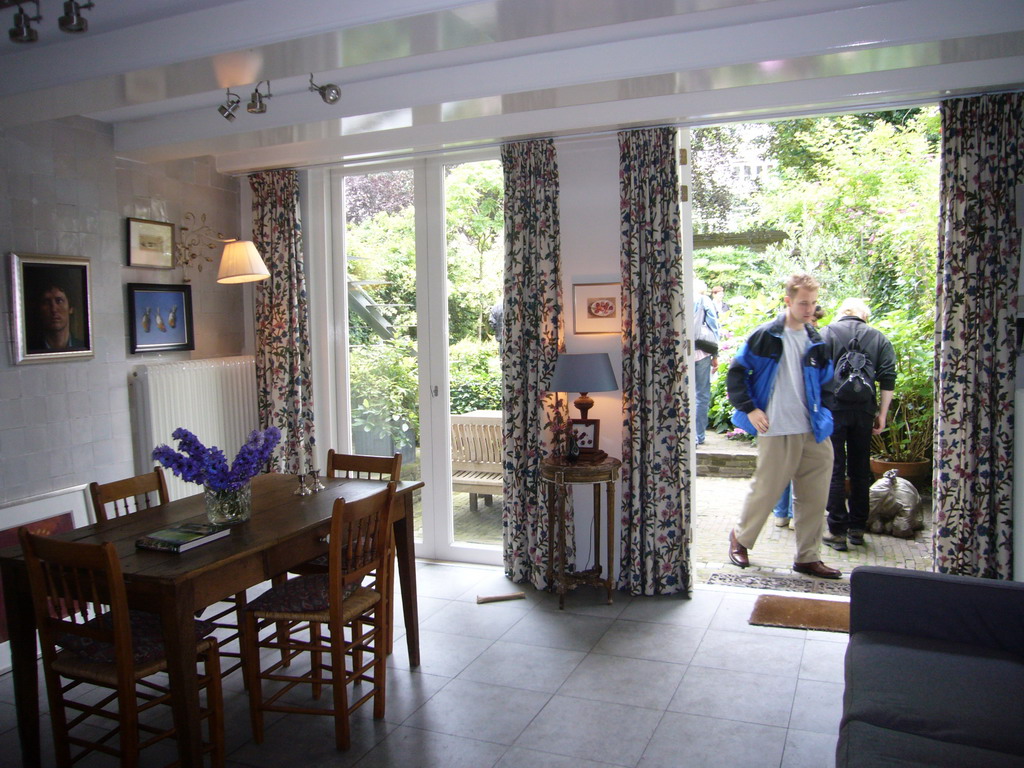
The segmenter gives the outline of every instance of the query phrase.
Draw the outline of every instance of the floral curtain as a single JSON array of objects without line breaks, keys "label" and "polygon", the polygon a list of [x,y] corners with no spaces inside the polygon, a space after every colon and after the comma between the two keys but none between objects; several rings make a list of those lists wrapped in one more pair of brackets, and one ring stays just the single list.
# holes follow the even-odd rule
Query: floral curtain
[{"label": "floral curtain", "polygon": [[[552,426],[564,424],[565,406],[547,395],[544,388],[551,378],[562,343],[563,331],[560,281],[559,183],[555,145],[551,139],[508,144],[502,147],[505,193],[505,255],[504,298],[501,343],[504,468],[503,542],[505,574],[517,583],[529,582],[539,589],[547,588],[546,570],[550,538],[540,470],[540,461],[552,451]],[[571,506],[567,514],[567,564],[573,564]]]},{"label": "floral curtain", "polygon": [[279,471],[296,473],[315,468],[313,451],[314,439],[313,406],[307,299],[305,284],[299,211],[297,173],[291,169],[252,174],[249,178],[253,196],[253,240],[270,273],[270,278],[256,285],[256,360],[258,408],[261,427],[276,426],[283,436],[270,464]]},{"label": "floral curtain", "polygon": [[1015,187],[1024,181],[1024,93],[1015,93],[946,100],[941,106],[943,143],[936,336],[936,381],[935,408],[937,427],[934,464],[935,562],[940,572],[1004,579],[1012,579],[1013,449],[1017,293],[1020,253],[1020,225],[1015,216]]},{"label": "floral curtain", "polygon": [[624,415],[622,483],[623,490],[621,559],[619,586],[635,595],[689,593],[693,584],[688,552],[691,540],[690,423],[691,405],[687,390],[689,373],[685,351],[689,313],[684,305],[675,128],[653,128],[619,133],[620,161],[621,253],[623,317],[623,367],[622,376]]}]

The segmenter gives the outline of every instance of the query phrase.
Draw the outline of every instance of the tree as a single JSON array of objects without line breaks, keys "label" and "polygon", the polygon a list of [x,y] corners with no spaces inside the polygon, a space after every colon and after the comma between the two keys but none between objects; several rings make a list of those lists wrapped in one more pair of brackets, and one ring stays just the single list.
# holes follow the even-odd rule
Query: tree
[{"label": "tree", "polygon": [[[380,212],[358,225],[349,225],[346,235],[346,250],[348,262],[348,278],[352,286],[360,288],[372,300],[374,307],[394,328],[396,335],[412,338],[416,337],[416,282],[414,210],[411,205],[395,213]],[[364,323],[350,311],[351,324],[350,337],[353,344],[371,342],[374,335]],[[364,338],[358,330],[363,328],[369,335]]]},{"label": "tree", "polygon": [[924,314],[932,307],[937,240],[935,227],[938,215],[938,159],[931,139],[937,118],[934,110],[911,117],[905,125],[878,118],[866,129],[861,118],[850,116],[822,119],[810,130],[802,131],[794,138],[818,161],[813,172],[790,173],[766,189],[761,201],[763,222],[789,233],[788,249],[796,247],[804,264],[822,280],[830,297],[837,300],[850,295],[868,296],[877,315],[905,306]]},{"label": "tree", "polygon": [[[867,112],[857,114],[814,118],[801,118],[770,123],[771,131],[758,141],[764,147],[765,156],[775,161],[778,173],[789,178],[817,179],[821,168],[828,165],[829,159],[811,139],[815,132],[827,126],[831,126],[846,134],[845,140],[856,140],[858,136],[873,130],[877,123],[881,122],[897,127],[903,127],[922,115],[921,107],[902,110]],[[933,151],[937,149],[939,137],[938,128],[936,123],[927,135]]]},{"label": "tree", "polygon": [[695,129],[691,137],[692,169],[692,198],[695,227],[705,231],[720,231],[725,229],[727,219],[737,201],[734,187],[731,161],[740,148],[740,138],[734,126],[715,126]]},{"label": "tree", "polygon": [[[930,393],[934,335],[934,290],[936,267],[938,204],[938,114],[935,108],[899,111],[895,113],[805,119],[773,124],[773,156],[783,171],[758,191],[759,227],[774,227],[788,233],[787,243],[759,254],[733,249],[717,249],[695,253],[694,270],[709,282],[726,285],[731,308],[726,318],[719,358],[723,368],[749,331],[781,309],[782,284],[787,274],[798,270],[813,273],[822,283],[821,301],[827,321],[840,300],[852,296],[866,297],[873,310],[872,322],[890,336],[902,359],[910,361],[897,384],[897,401],[893,411],[904,425],[930,422]],[[716,428],[727,428],[731,408],[726,401],[723,383],[713,391],[711,417]],[[886,440],[904,439],[890,429]]]},{"label": "tree", "polygon": [[445,185],[447,256],[449,287],[449,338],[452,345],[462,339],[473,338],[481,341],[493,335],[488,323],[490,309],[500,300],[504,262],[504,246],[502,238],[504,223],[504,202],[503,171],[499,161],[458,164],[448,168]]},{"label": "tree", "polygon": [[413,189],[414,179],[412,170],[401,170],[350,176],[346,176],[344,188],[346,219],[349,226],[357,225],[381,212],[390,213],[397,213],[413,204]]}]

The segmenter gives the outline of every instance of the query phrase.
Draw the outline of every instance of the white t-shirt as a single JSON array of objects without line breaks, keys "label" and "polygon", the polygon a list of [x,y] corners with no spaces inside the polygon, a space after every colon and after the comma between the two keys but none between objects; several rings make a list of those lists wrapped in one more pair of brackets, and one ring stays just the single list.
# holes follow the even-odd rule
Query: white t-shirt
[{"label": "white t-shirt", "polygon": [[779,436],[806,433],[812,431],[807,405],[803,376],[803,357],[810,343],[805,329],[792,330],[784,327],[783,340],[783,352],[776,375],[773,391],[766,412],[770,424],[765,436]]}]

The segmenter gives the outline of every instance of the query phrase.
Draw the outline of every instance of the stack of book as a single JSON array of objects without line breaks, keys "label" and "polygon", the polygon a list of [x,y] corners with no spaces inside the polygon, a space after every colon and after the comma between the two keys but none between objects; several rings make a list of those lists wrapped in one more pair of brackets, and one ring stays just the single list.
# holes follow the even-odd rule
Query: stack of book
[{"label": "stack of book", "polygon": [[136,540],[136,547],[146,549],[171,552],[183,552],[229,535],[231,531],[230,527],[203,523],[182,523],[170,527],[158,530]]}]

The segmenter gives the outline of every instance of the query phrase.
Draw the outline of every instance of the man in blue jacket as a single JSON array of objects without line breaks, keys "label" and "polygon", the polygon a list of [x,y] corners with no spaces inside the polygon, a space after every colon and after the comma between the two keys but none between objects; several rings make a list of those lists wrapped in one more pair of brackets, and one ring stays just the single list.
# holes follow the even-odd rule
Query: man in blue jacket
[{"label": "man in blue jacket", "polygon": [[832,379],[834,364],[812,323],[820,284],[808,274],[794,274],[786,281],[785,312],[753,331],[731,363],[727,376],[728,396],[735,409],[733,424],[758,437],[758,463],[737,527],[730,533],[729,558],[742,569],[749,565],[748,549],[752,548],[776,502],[788,484],[793,483],[794,517],[797,551],[792,570],[821,578],[840,579],[841,572],[820,562],[820,549],[834,455],[830,439],[833,427],[832,413],[821,404],[821,387]]}]

